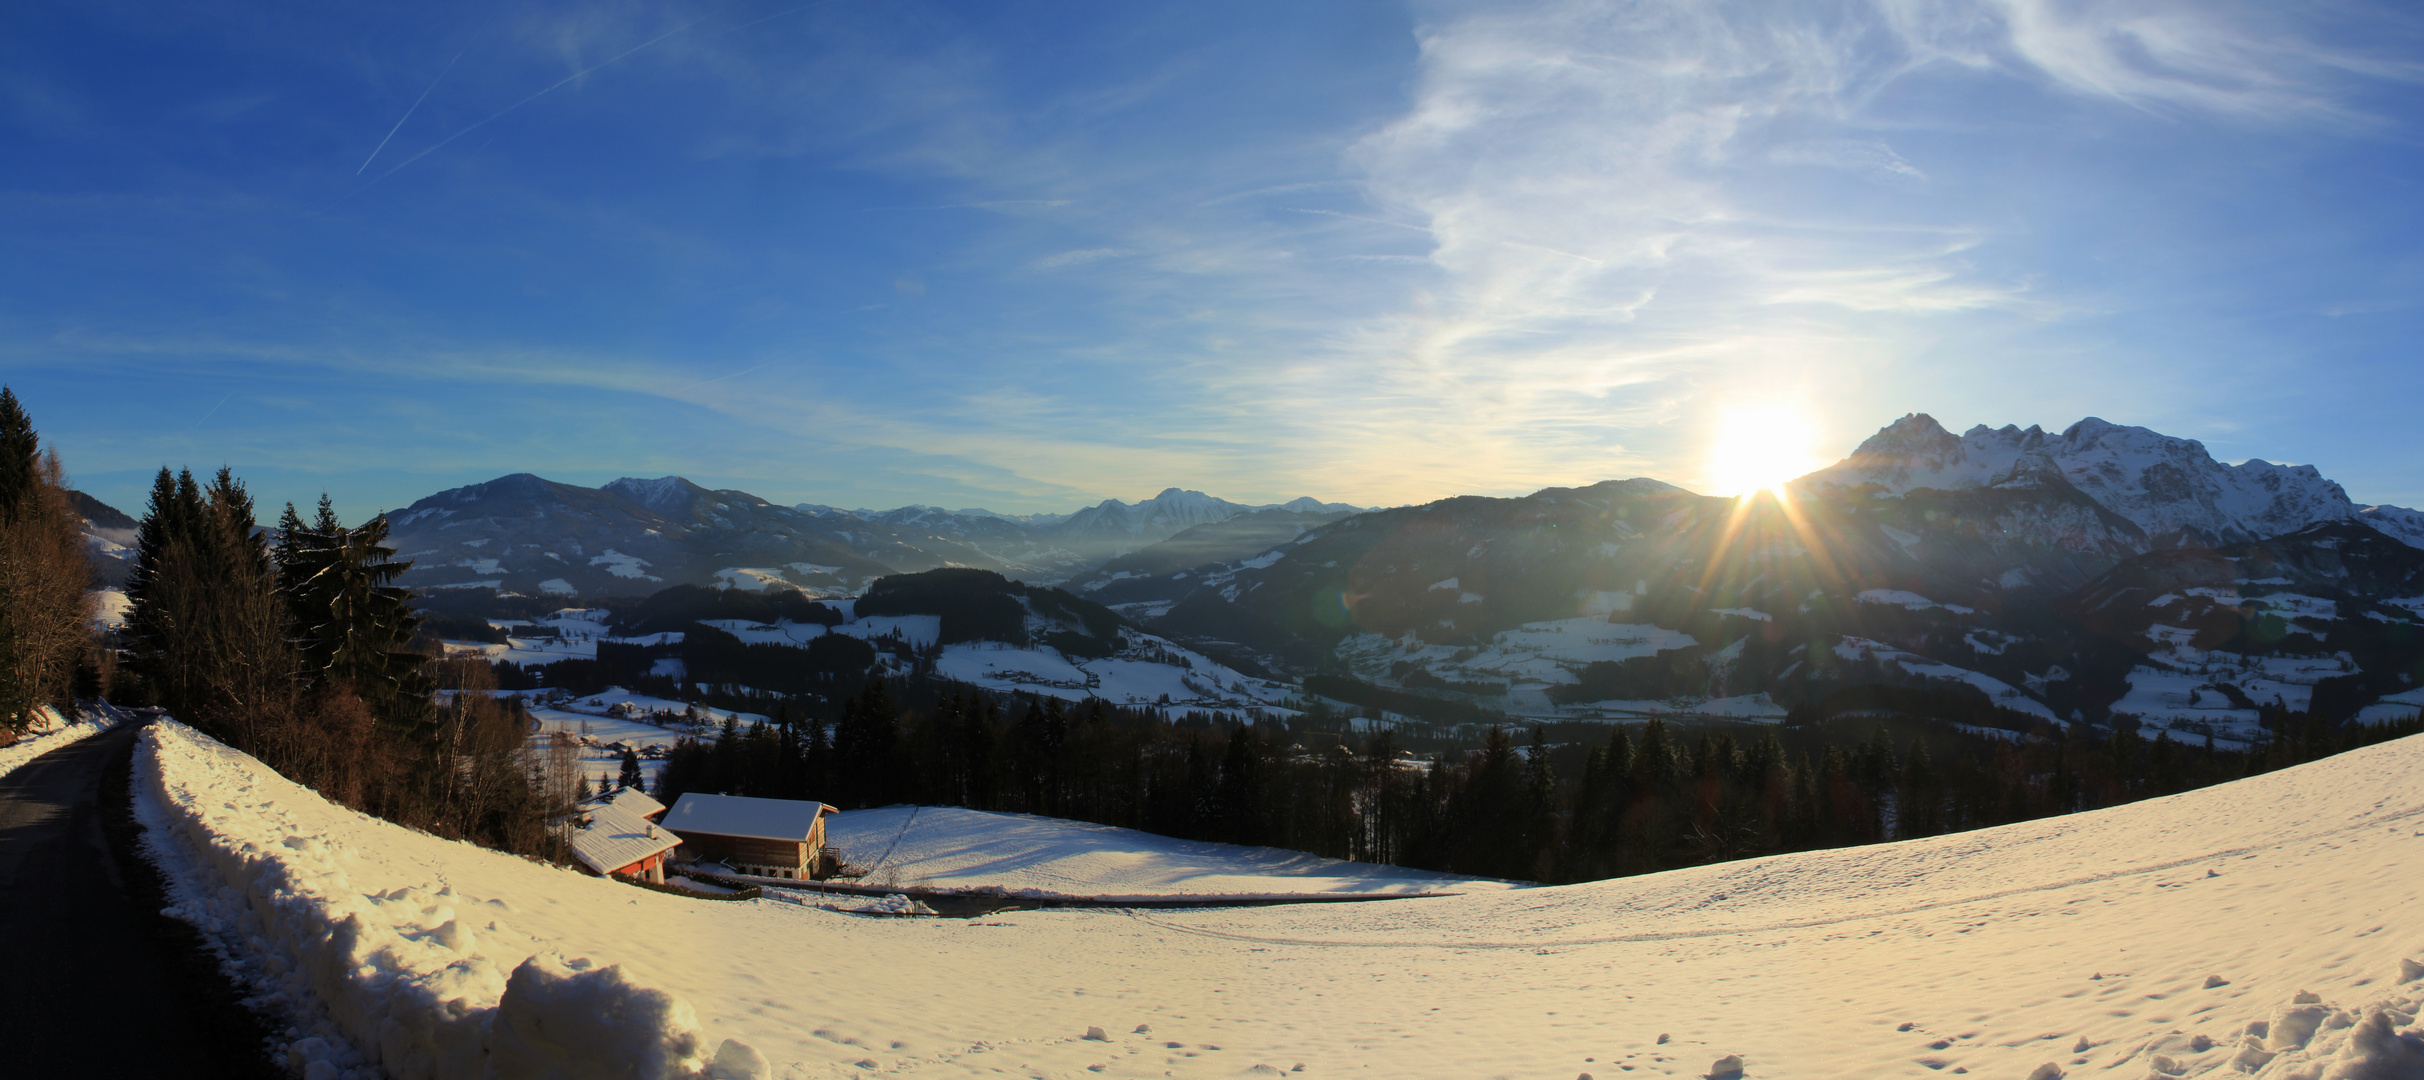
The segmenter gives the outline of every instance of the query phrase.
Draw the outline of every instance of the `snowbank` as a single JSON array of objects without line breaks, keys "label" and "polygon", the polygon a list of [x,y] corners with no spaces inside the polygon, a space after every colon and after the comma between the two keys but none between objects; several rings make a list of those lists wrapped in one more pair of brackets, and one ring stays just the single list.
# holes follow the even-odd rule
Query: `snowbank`
[{"label": "snowbank", "polygon": [[5,775],[37,757],[105,731],[133,717],[132,712],[103,704],[82,706],[73,720],[66,719],[53,707],[45,706],[37,710],[37,719],[18,743],[0,749],[0,775]]},{"label": "snowbank", "polygon": [[[137,814],[147,828],[146,845],[172,882],[173,914],[199,927],[235,969],[293,1028],[288,1063],[309,1080],[385,1076],[403,1080],[493,1077],[693,1077],[701,1074],[705,1047],[690,1005],[635,978],[624,966],[562,955],[508,929],[502,917],[516,906],[503,896],[476,897],[440,881],[394,886],[352,841],[382,832],[411,833],[336,807],[186,726],[164,719],[143,734]],[[615,886],[533,867],[537,883],[573,893]],[[502,857],[455,844],[467,862]]]}]

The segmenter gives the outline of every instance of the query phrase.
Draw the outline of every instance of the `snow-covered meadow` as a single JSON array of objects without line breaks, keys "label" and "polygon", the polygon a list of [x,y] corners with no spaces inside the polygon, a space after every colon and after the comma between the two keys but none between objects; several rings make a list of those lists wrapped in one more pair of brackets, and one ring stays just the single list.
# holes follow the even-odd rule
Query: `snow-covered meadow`
[{"label": "snow-covered meadow", "polygon": [[988,889],[1021,896],[1132,899],[1141,901],[1464,892],[1510,888],[1509,883],[1374,864],[1341,861],[1283,849],[1180,840],[1123,828],[1062,819],[944,807],[901,807],[843,812],[827,819],[828,842],[840,847],[846,860],[870,869],[864,882],[928,889]]},{"label": "snow-covered meadow", "polygon": [[[276,1007],[300,1019],[294,1052],[327,1077],[377,1056],[394,1076],[545,1075],[521,1069],[558,1054],[565,1075],[695,1075],[729,1038],[723,1075],[818,1077],[870,1075],[1195,1076],[1695,1076],[1738,1054],[1749,1077],[2028,1076],[2085,1075],[2412,1078],[2424,1071],[2424,1042],[2411,1033],[2424,993],[2424,919],[2413,867],[2424,851],[2424,738],[2411,738],[2245,781],[2103,811],[1915,842],[1772,857],[1592,884],[1353,904],[1183,910],[1058,910],[974,919],[868,918],[785,901],[712,902],[652,893],[413,833],[333,806],[185,728],[162,722],[146,733],[136,786],[186,917],[204,928]],[[908,850],[936,870],[970,879],[990,872],[965,830]]]}]

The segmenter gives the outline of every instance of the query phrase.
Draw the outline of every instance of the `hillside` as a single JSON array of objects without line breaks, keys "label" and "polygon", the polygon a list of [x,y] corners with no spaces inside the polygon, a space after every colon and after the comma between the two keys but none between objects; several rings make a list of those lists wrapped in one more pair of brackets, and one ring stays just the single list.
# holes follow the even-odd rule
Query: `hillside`
[{"label": "hillside", "polygon": [[1245,557],[1136,582],[1084,578],[1081,589],[1110,603],[1144,590],[1153,602],[1129,608],[1151,628],[1229,660],[1361,683],[1326,695],[1399,713],[1403,694],[1525,720],[1624,719],[1679,712],[1774,718],[1801,707],[1823,714],[1874,707],[1865,685],[1924,691],[1932,717],[2012,730],[2085,722],[2175,729],[2180,740],[2263,738],[2266,707],[2338,718],[2413,713],[2421,703],[2423,559],[2400,507],[2360,507],[2308,467],[2216,464],[2197,443],[2089,419],[2061,434],[1979,429],[1957,439],[1921,415],[1885,428],[1843,463],[1794,482],[1783,498],[1716,499],[1643,478],[1505,499],[1466,497],[1348,517]]},{"label": "hillside", "polygon": [[2412,738],[2247,780],[2096,812],[1920,841],[1757,859],[1592,884],[1367,904],[1169,911],[1043,910],[967,920],[866,918],[772,898],[728,904],[656,894],[429,837],[345,811],[174,724],[146,733],[136,772],[141,813],[176,884],[176,912],[229,949],[232,963],[290,1025],[291,1058],[342,1074],[377,1057],[394,1074],[467,1077],[501,1064],[582,1072],[613,1061],[637,1076],[692,1076],[712,1058],[728,1076],[897,1075],[1726,1076],[1864,1077],[2119,1075],[2404,1078],[2424,1069],[2421,909],[2409,869],[2424,838],[2424,739]]}]

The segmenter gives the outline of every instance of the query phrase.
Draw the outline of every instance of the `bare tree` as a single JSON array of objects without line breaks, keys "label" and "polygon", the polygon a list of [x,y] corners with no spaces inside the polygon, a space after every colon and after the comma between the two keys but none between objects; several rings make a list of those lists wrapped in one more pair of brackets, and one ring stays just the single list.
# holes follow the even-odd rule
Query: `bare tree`
[{"label": "bare tree", "polygon": [[[67,499],[64,473],[55,450],[46,456],[21,462],[0,460],[0,471],[23,470],[19,482],[0,485],[8,501],[0,502],[0,730],[12,734],[27,726],[40,706],[68,703],[76,661],[88,646],[95,598],[91,590],[92,572],[85,558],[77,517]],[[22,418],[11,395],[0,401],[0,427],[6,427],[8,412]],[[27,427],[23,444],[30,444],[31,430]]]}]

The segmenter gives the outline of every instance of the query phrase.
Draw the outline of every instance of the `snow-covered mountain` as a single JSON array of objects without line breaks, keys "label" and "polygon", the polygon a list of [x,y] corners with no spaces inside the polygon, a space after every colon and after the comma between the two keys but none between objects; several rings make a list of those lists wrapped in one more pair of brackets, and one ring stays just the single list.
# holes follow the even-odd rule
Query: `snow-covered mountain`
[{"label": "snow-covered mountain", "polygon": [[1886,706],[1991,726],[2136,723],[2240,742],[2262,739],[2267,706],[2335,721],[2410,716],[2424,703],[2424,512],[2358,505],[2313,468],[2257,461],[2224,466],[2193,441],[2087,419],[2063,432],[1979,428],[1957,438],[1921,414],[1884,428],[1842,463],[1798,480],[1789,503],[1707,498],[1647,478],[1544,490],[1519,499],[1464,497],[1348,517],[1213,565],[1074,579],[1072,586],[1156,630],[1238,663],[1316,674],[1334,699],[1435,722],[1467,723],[1494,713],[1542,720],[1638,717],[1672,709],[1775,719],[1791,709],[1864,715]]},{"label": "snow-covered mountain", "polygon": [[[2159,547],[2224,544],[2284,535],[2317,523],[2357,517],[2362,510],[2341,488],[2308,465],[2280,465],[2256,459],[2233,466],[2216,461],[2200,442],[2087,417],[2055,436],[2035,426],[1975,427],[1956,438],[1925,413],[1912,413],[1879,431],[1842,462],[1796,481],[1807,488],[1853,489],[1898,496],[1920,489],[1966,490],[1993,486],[2020,471],[2052,471],[2100,505],[2134,523]],[[2386,530],[2411,542],[2424,539],[2424,518],[2396,508],[2382,508],[2405,523]]]}]

